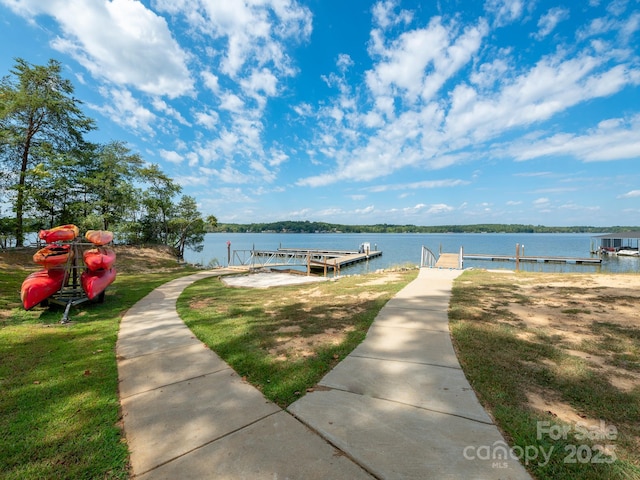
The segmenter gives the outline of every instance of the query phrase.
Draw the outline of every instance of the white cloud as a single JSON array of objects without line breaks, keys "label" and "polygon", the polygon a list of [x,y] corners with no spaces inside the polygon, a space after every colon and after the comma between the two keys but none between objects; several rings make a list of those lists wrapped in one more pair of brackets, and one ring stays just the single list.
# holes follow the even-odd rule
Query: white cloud
[{"label": "white cloud", "polygon": [[411,189],[426,189],[441,188],[462,186],[470,183],[467,181],[456,179],[447,179],[443,180],[430,180],[400,184],[386,185],[381,185],[366,188],[367,191],[374,192],[380,192]]},{"label": "white cloud", "polygon": [[154,130],[151,125],[157,118],[151,111],[146,108],[126,89],[117,89],[101,89],[102,96],[106,98],[107,102],[102,106],[87,104],[92,108],[98,111],[123,127],[141,133],[154,134]]},{"label": "white cloud", "polygon": [[354,65],[354,63],[350,56],[346,54],[340,54],[336,63],[336,64],[338,68],[341,72],[345,72],[348,68]]},{"label": "white cloud", "polygon": [[199,175],[177,175],[175,178],[176,183],[184,187],[189,186],[193,187],[194,186],[205,186],[209,183],[209,179],[207,176]]},{"label": "white cloud", "polygon": [[226,93],[221,96],[220,108],[224,110],[228,110],[232,112],[238,113],[242,112],[244,107],[244,103],[242,99],[237,95],[233,93]]},{"label": "white cloud", "polygon": [[226,41],[225,48],[220,49],[220,71],[232,78],[236,78],[249,65],[262,67],[270,63],[280,75],[292,75],[293,71],[286,50],[288,42],[303,42],[309,38],[312,28],[312,16],[309,9],[292,0],[266,0],[258,2],[239,2],[196,0],[156,0],[155,7],[160,11],[175,15],[182,15],[191,27],[200,34],[217,41]]},{"label": "white cloud", "polygon": [[313,113],[313,108],[310,104],[306,103],[302,103],[292,107],[295,113],[302,117],[307,117],[312,115]]},{"label": "white cloud", "polygon": [[633,190],[619,196],[618,198],[635,198],[640,197],[640,190]]},{"label": "white cloud", "polygon": [[499,27],[512,23],[519,19],[523,15],[524,9],[524,5],[522,0],[487,0],[484,7],[487,12],[493,16],[495,25]]},{"label": "white cloud", "polygon": [[8,4],[16,13],[29,17],[40,14],[52,16],[60,26],[63,36],[56,37],[51,44],[53,48],[72,57],[90,71],[93,76],[122,87],[128,86],[149,94],[172,98],[191,93],[194,86],[187,67],[188,56],[180,47],[171,34],[165,20],[144,6],[141,2],[128,0],[49,0],[45,2],[37,0],[17,0]]},{"label": "white cloud", "polygon": [[508,49],[499,53],[500,57],[494,59],[489,63],[482,63],[476,70],[471,73],[470,78],[471,83],[475,84],[482,89],[492,88],[496,83],[500,81],[509,70],[509,66],[505,58],[509,53]]},{"label": "white cloud", "polygon": [[204,71],[200,74],[206,87],[213,92],[217,94],[220,92],[219,79],[216,75],[208,71]]},{"label": "white cloud", "polygon": [[264,68],[260,70],[254,70],[250,73],[248,78],[242,80],[240,84],[246,94],[260,100],[260,93],[270,97],[276,96],[278,79],[276,77],[270,70]]},{"label": "white cloud", "polygon": [[152,103],[153,107],[157,110],[172,118],[176,119],[179,123],[185,126],[191,126],[191,124],[174,108],[168,105],[166,102],[159,98],[153,98]]},{"label": "white cloud", "polygon": [[482,98],[470,87],[462,85],[455,89],[452,96],[452,106],[447,118],[447,132],[456,136],[471,135],[477,141],[483,141],[507,129],[542,121],[576,104],[591,99],[610,95],[620,90],[625,86],[637,82],[634,71],[625,65],[617,65],[607,69],[606,64],[608,58],[591,55],[585,52],[576,57],[566,59],[558,55],[550,56],[542,59],[531,69],[512,80],[506,79],[501,91],[492,97]]},{"label": "white cloud", "polygon": [[289,160],[289,156],[283,151],[275,148],[270,150],[270,154],[269,165],[273,167],[279,166]]},{"label": "white cloud", "polygon": [[174,151],[169,151],[164,149],[160,149],[159,152],[160,156],[167,161],[174,164],[181,164],[184,158],[180,154]]},{"label": "white cloud", "polygon": [[449,205],[445,204],[432,204],[434,205],[430,205],[426,211],[427,214],[432,215],[440,215],[446,213],[448,213],[455,210],[455,208]]},{"label": "white cloud", "polygon": [[597,127],[581,135],[569,133],[558,133],[530,142],[516,142],[509,149],[509,154],[517,160],[529,160],[542,157],[553,156],[571,156],[586,162],[612,161],[636,158],[640,157],[640,115],[627,120],[621,119],[612,119],[600,122]]},{"label": "white cloud", "polygon": [[[477,159],[476,153],[488,142],[521,128],[544,122],[578,104],[617,93],[627,86],[640,84],[640,71],[633,62],[625,63],[631,52],[604,48],[598,50],[589,45],[580,50],[558,49],[529,66],[522,66],[511,49],[502,49],[495,52],[490,63],[479,61],[493,51],[482,46],[490,38],[488,25],[481,20],[464,28],[454,22],[445,23],[440,17],[433,17],[425,28],[419,27],[393,35],[373,27],[368,50],[375,64],[366,73],[366,96],[350,90],[341,77],[331,74],[325,77],[328,86],[340,90],[331,104],[318,110],[321,131],[310,146],[325,157],[316,164],[334,162],[333,168],[298,180],[299,186],[322,186],[343,181],[370,181],[410,166],[432,169],[440,169]],[[521,17],[524,12],[523,2],[488,1],[487,8],[512,21]],[[635,153],[635,144],[631,142],[621,149],[607,148],[608,158],[624,158]],[[541,27],[549,28],[567,15],[567,10],[550,10]],[[379,7],[377,23],[385,23],[396,4],[388,1]],[[537,149],[503,147],[504,152],[515,156],[534,155]],[[513,144],[543,146],[535,138]],[[463,68],[471,70],[469,84],[459,74]],[[599,148],[593,149],[587,158],[596,159]],[[440,91],[446,82],[449,94]]]},{"label": "white cloud", "polygon": [[443,25],[440,17],[434,17],[426,28],[413,30],[402,33],[399,38],[388,45],[376,44],[370,49],[372,56],[381,58],[374,68],[366,73],[367,86],[374,97],[393,95],[401,96],[407,101],[412,103],[420,97],[425,100],[430,99],[442,86],[446,80],[459,70],[462,65],[466,64],[479,47],[482,38],[487,32],[487,26],[482,21],[476,26],[467,28],[462,34],[456,35],[455,28]]},{"label": "white cloud", "polygon": [[539,30],[534,35],[535,38],[542,39],[551,33],[560,22],[569,19],[569,10],[561,7],[555,7],[550,9],[547,13],[540,18],[538,22],[538,26]]},{"label": "white cloud", "polygon": [[359,215],[367,215],[372,213],[375,211],[375,207],[372,205],[371,205],[361,209],[356,209],[354,213],[358,214]]},{"label": "white cloud", "polygon": [[408,24],[413,20],[413,15],[410,11],[402,10],[396,14],[394,11],[398,4],[398,0],[386,0],[375,3],[372,9],[373,22],[383,30],[399,24]]},{"label": "white cloud", "polygon": [[202,126],[209,130],[213,130],[219,123],[220,119],[219,114],[213,110],[202,112],[197,112],[194,114],[195,120],[197,124]]}]

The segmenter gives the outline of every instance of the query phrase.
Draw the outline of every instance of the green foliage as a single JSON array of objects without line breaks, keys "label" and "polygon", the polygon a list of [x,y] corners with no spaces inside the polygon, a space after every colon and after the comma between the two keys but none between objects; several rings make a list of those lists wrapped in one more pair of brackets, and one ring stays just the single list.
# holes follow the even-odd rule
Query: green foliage
[{"label": "green foliage", "polygon": [[83,135],[95,128],[93,120],[85,116],[80,108],[81,102],[73,96],[73,84],[61,76],[62,65],[53,59],[45,66],[34,66],[22,59],[17,59],[10,76],[5,76],[0,83],[0,159],[6,171],[3,181],[13,194],[16,217],[16,244],[22,246],[24,233],[23,218],[27,202],[37,194],[28,179],[30,169],[41,162],[45,163],[52,154],[65,154],[84,144]]},{"label": "green foliage", "polygon": [[120,318],[126,310],[156,287],[172,279],[193,271],[175,267],[165,273],[121,274],[108,290],[104,304],[84,304],[72,310],[70,325],[58,324],[63,311],[38,308],[25,312],[20,305],[20,284],[28,272],[17,266],[6,266],[0,259],[0,396],[0,478],[9,480],[64,479],[128,479],[128,449],[120,427],[120,407],[118,395],[118,377],[115,348]]},{"label": "green foliage", "polygon": [[322,222],[296,221],[279,221],[281,222],[241,224],[220,223],[215,230],[221,232],[244,233],[260,233],[264,232],[287,233],[440,233],[444,234],[455,233],[604,233],[635,230],[640,230],[640,227],[619,226],[607,227],[572,226],[566,227],[548,227],[540,225],[500,224],[452,225],[428,226],[382,224],[370,225],[352,225],[334,224]]},{"label": "green foliage", "polygon": [[3,168],[0,180],[0,200],[10,202],[16,215],[13,222],[0,218],[0,245],[8,246],[14,237],[17,247],[22,245],[25,232],[70,223],[78,225],[82,230],[101,229],[116,231],[119,240],[134,243],[157,243],[174,246],[182,256],[185,246],[200,248],[207,226],[212,229],[218,221],[204,221],[195,207],[195,201],[185,197],[176,205],[175,198],[181,191],[181,187],[163,173],[157,165],[148,165],[123,142],[113,141],[103,145],[87,143],[82,136],[94,128],[94,122],[82,113],[80,101],[73,97],[73,84],[61,77],[62,65],[52,59],[47,66],[35,66],[17,58],[14,70],[0,82],[0,164]]}]

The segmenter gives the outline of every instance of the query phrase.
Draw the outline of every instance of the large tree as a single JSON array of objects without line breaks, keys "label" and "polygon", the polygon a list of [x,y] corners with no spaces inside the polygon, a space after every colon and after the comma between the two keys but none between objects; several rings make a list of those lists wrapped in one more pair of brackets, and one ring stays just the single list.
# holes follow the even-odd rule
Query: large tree
[{"label": "large tree", "polygon": [[47,161],[53,151],[61,154],[76,149],[84,142],[83,135],[95,127],[93,120],[85,116],[80,108],[81,102],[73,96],[74,89],[72,83],[61,76],[62,65],[53,59],[45,66],[33,65],[18,57],[10,75],[3,77],[0,83],[0,158],[6,174],[5,180],[13,190],[13,206],[16,217],[16,246],[22,246],[24,241],[24,231],[23,218],[26,201],[29,194],[28,171],[36,165]]},{"label": "large tree", "polygon": [[158,165],[153,164],[141,170],[141,175],[145,183],[150,186],[143,192],[142,203],[146,210],[146,214],[143,219],[142,224],[143,233],[142,238],[145,241],[158,241],[163,244],[168,244],[170,231],[169,227],[169,223],[177,207],[173,202],[174,197],[181,192],[182,187],[161,171]]},{"label": "large tree", "polygon": [[170,229],[170,241],[178,257],[183,259],[185,247],[189,247],[197,251],[202,251],[204,236],[207,231],[207,225],[214,229],[217,225],[217,221],[216,217],[212,215],[207,217],[206,221],[202,218],[201,214],[197,209],[196,199],[190,196],[183,195],[175,208],[175,214],[169,223]]},{"label": "large tree", "polygon": [[118,222],[127,218],[131,212],[135,211],[139,202],[139,193],[134,183],[142,178],[144,162],[138,154],[131,151],[125,143],[117,141],[113,141],[107,144],[98,146],[86,165],[82,168],[83,176],[77,180],[83,187],[83,199],[88,205],[87,212],[92,211],[101,221],[100,229],[112,230]]}]

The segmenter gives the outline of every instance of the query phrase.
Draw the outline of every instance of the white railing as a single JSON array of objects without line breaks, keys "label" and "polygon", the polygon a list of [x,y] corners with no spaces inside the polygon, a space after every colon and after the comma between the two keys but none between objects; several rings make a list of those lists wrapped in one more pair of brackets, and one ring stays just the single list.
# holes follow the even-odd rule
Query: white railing
[{"label": "white railing", "polygon": [[428,247],[422,246],[421,261],[420,266],[423,267],[430,267],[430,268],[435,266],[437,262],[437,258],[433,253]]},{"label": "white railing", "polygon": [[304,266],[308,264],[310,255],[308,252],[300,251],[302,252],[289,251],[285,252],[279,251],[236,250],[233,250],[233,265],[248,266],[251,268],[262,268],[270,266]]}]

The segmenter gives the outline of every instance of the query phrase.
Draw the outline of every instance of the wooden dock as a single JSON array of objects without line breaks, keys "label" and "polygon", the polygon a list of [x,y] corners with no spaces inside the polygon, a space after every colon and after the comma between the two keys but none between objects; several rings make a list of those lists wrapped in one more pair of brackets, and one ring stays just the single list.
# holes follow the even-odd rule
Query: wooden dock
[{"label": "wooden dock", "polygon": [[460,269],[459,262],[459,254],[447,253],[441,253],[439,256],[437,261],[435,265],[436,268],[453,269]]},{"label": "wooden dock", "polygon": [[464,260],[513,262],[517,264],[520,262],[533,263],[547,263],[587,265],[596,265],[601,264],[602,260],[600,257],[576,257],[554,256],[528,256],[515,254],[513,255],[491,254],[472,254],[464,253],[462,247],[460,253],[440,253],[435,261],[435,255],[431,254],[431,265],[437,268],[443,268],[454,269],[463,268]]},{"label": "wooden dock", "polygon": [[324,270],[326,275],[327,271],[332,270],[339,272],[342,267],[374,258],[382,255],[382,251],[377,250],[359,251],[319,249],[281,248],[277,250],[234,250],[233,256],[235,265],[247,266],[251,268],[261,268],[281,266],[306,266],[308,271],[313,270]]},{"label": "wooden dock", "polygon": [[316,269],[324,269],[326,264],[327,269],[338,269],[338,270],[344,266],[368,260],[382,255],[382,251],[370,251],[369,253],[347,252],[339,256],[332,257],[326,256],[322,259],[317,260],[312,258],[311,263],[311,268]]},{"label": "wooden dock", "polygon": [[516,261],[534,263],[553,263],[576,264],[600,264],[603,260],[598,257],[572,257],[550,256],[523,256],[509,255],[487,254],[469,254],[465,253],[462,258],[465,260],[493,261],[509,261],[514,262]]}]

